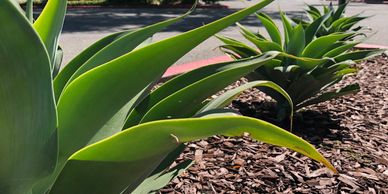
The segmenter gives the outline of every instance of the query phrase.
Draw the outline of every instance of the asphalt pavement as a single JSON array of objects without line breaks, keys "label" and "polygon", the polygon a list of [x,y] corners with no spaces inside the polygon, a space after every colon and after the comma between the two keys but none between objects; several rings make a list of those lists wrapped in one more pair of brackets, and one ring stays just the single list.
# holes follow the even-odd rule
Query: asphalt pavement
[{"label": "asphalt pavement", "polygon": [[[97,40],[111,33],[117,32],[121,30],[136,28],[148,25],[171,18],[175,17],[185,12],[185,9],[171,8],[162,9],[152,8],[87,8],[83,9],[77,8],[68,10],[62,34],[60,38],[60,44],[64,50],[64,62],[66,63],[77,54]],[[183,21],[173,25],[152,37],[154,41],[161,40],[203,25],[244,8],[260,1],[258,0],[246,1],[234,0],[229,1],[221,1],[221,5],[227,5],[229,9],[198,9]],[[360,24],[370,26],[376,33],[365,42],[371,44],[388,45],[388,4],[376,4],[352,3],[348,6],[347,13],[350,15],[360,13],[367,16],[373,16]],[[316,0],[277,0],[270,5],[266,7],[262,11],[274,18],[276,23],[280,24],[279,16],[278,14],[280,9],[292,17],[303,17],[304,14],[303,9],[306,3],[316,5],[328,4],[330,1]],[[176,65],[223,55],[216,47],[222,43],[213,37],[205,41],[179,60]],[[249,16],[240,23],[255,31],[259,30],[263,32],[264,28],[259,23],[255,16]],[[243,40],[236,26],[232,26],[219,33],[239,40]]]}]

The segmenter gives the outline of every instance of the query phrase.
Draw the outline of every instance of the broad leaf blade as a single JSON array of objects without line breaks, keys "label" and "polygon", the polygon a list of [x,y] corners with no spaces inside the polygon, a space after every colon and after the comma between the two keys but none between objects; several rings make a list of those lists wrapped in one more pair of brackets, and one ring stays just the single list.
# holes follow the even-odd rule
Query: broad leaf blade
[{"label": "broad leaf blade", "polygon": [[51,79],[50,64],[48,56],[43,44],[27,19],[9,0],[4,0],[0,2],[0,24],[1,28],[0,39],[0,130],[0,151],[1,155],[0,164],[0,187],[1,193],[26,193],[36,181],[48,175],[52,171],[55,166],[57,151],[56,138],[56,113],[52,90]]},{"label": "broad leaf blade", "polygon": [[132,32],[130,31],[122,31],[124,32],[120,32],[109,35],[101,39],[90,46],[83,51],[70,61],[59,73],[55,78],[54,81],[54,90],[56,98],[56,100],[58,100],[61,93],[70,78],[77,70],[83,64],[94,55],[99,51],[112,42],[121,36],[127,33]]},{"label": "broad leaf blade", "polygon": [[[154,120],[169,118],[174,118],[191,117],[203,106],[202,102],[207,98],[213,94],[269,61],[278,55],[278,52],[272,52],[274,53],[264,54],[258,57],[234,62],[217,64],[203,67],[183,75],[170,81],[166,86],[162,85],[160,88],[153,92],[137,107],[132,111],[127,120],[127,126],[132,126],[141,122],[146,122]],[[179,82],[185,78],[189,78],[186,80],[192,80],[191,82],[185,81]]]},{"label": "broad leaf blade", "polygon": [[[50,194],[73,193],[116,194],[124,190],[129,183],[135,183],[149,175],[156,167],[164,157],[182,143],[208,137],[214,135],[239,136],[246,132],[254,139],[268,143],[289,148],[305,155],[324,164],[335,172],[335,169],[313,146],[296,136],[269,123],[256,119],[245,117],[216,117],[212,118],[166,120],[153,122],[137,126],[124,131],[110,138],[89,146],[72,155],[53,187]],[[136,184],[131,186],[133,187],[126,189],[130,192],[136,188]]]},{"label": "broad leaf blade", "polygon": [[338,41],[342,39],[352,35],[352,33],[340,33],[336,34],[331,34],[324,36],[322,36],[314,40],[307,45],[304,49],[302,53],[302,56],[305,57],[318,58],[325,54],[324,52],[333,44]]}]

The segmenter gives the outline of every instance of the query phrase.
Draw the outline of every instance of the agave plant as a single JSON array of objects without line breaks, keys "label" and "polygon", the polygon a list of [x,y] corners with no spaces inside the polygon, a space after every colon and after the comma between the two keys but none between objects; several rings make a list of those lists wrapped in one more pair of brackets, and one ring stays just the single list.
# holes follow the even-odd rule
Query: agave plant
[{"label": "agave plant", "polygon": [[347,3],[341,4],[336,8],[331,3],[328,5],[323,5],[323,11],[321,11],[316,7],[311,5],[307,5],[308,8],[305,11],[308,16],[309,20],[307,21],[303,19],[297,18],[292,18],[293,21],[297,23],[301,23],[305,28],[315,22],[322,23],[322,25],[319,29],[316,34],[317,37],[328,35],[337,32],[360,32],[369,30],[369,28],[365,26],[358,26],[357,24],[361,21],[370,17],[366,16],[361,16],[361,14],[358,14],[350,16],[346,16],[345,12],[348,2]]},{"label": "agave plant", "polygon": [[204,40],[237,21],[269,4],[273,0],[265,0],[253,6],[206,25],[159,42],[151,43],[147,41],[152,35],[169,25],[182,20],[188,13],[182,16],[142,28],[115,33],[98,41],[86,49],[72,60],[60,71],[62,52],[58,44],[66,10],[66,0],[50,0],[36,21],[31,18],[32,4],[28,4],[26,13],[13,0],[2,0],[0,4],[0,60],[0,149],[0,194],[87,193],[100,194],[119,193],[146,193],[159,189],[178,173],[190,165],[190,161],[185,162],[170,170],[169,167],[183,148],[183,143],[217,134],[229,136],[238,136],[247,131],[254,139],[292,149],[322,163],[334,171],[334,167],[310,144],[278,127],[260,120],[233,115],[222,108],[244,89],[256,86],[265,86],[273,88],[291,103],[289,96],[276,84],[266,81],[256,81],[235,89],[211,101],[205,101],[209,96],[236,80],[276,57],[280,52],[271,52],[246,60],[217,64],[195,70],[171,80],[151,93],[150,88],[157,82],[169,66]]},{"label": "agave plant", "polygon": [[[370,57],[383,52],[383,50],[354,50],[354,46],[360,43],[360,41],[346,41],[347,38],[356,36],[357,32],[338,32],[323,36],[317,37],[316,35],[324,24],[324,20],[317,20],[306,26],[294,23],[291,19],[281,12],[280,14],[284,30],[284,36],[282,37],[280,31],[271,17],[263,13],[256,14],[270,36],[268,39],[262,33],[255,33],[240,24],[237,23],[241,30],[242,35],[256,47],[252,47],[240,41],[222,36],[217,36],[225,45],[220,46],[221,50],[235,59],[247,58],[271,51],[281,52],[277,57],[264,65],[260,67],[247,77],[251,80],[268,80],[273,82],[282,87],[290,96],[294,105],[295,111],[303,107],[332,99],[347,94],[351,94],[356,92],[360,89],[357,83],[352,84],[336,90],[329,90],[332,85],[339,82],[345,76],[356,72],[357,71],[353,66],[354,62]],[[278,101],[281,107],[288,107],[283,105],[285,101],[283,97],[276,93],[271,89],[263,89],[263,91]]]}]

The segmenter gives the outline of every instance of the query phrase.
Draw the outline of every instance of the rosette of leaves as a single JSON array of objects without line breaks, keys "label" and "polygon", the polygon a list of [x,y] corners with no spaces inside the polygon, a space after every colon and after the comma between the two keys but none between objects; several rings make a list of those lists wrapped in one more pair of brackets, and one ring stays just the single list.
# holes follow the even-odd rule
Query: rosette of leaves
[{"label": "rosette of leaves", "polygon": [[161,188],[180,172],[191,165],[191,161],[186,161],[171,169],[169,167],[183,147],[183,143],[217,134],[229,136],[238,136],[247,131],[254,139],[280,146],[288,147],[324,164],[334,171],[334,167],[310,144],[278,127],[260,120],[238,116],[221,108],[247,87],[266,86],[275,89],[291,102],[289,96],[276,84],[266,81],[253,82],[235,89],[209,102],[205,100],[214,93],[277,56],[279,52],[271,52],[246,60],[217,64],[192,71],[168,82],[151,93],[150,88],[158,81],[168,67],[193,48],[209,37],[237,21],[269,4],[273,0],[265,0],[253,6],[201,27],[152,44],[148,40],[153,34],[172,24],[182,20],[185,15],[142,28],[115,33],[103,38],[84,50],[72,60],[61,71],[62,51],[58,45],[58,39],[61,32],[66,10],[66,0],[49,0],[36,22],[32,17],[32,2],[28,3],[25,13],[14,0],[1,0],[0,5],[0,92],[0,141],[0,194],[55,194],[59,193],[70,194],[149,193]]},{"label": "rosette of leaves", "polygon": [[322,10],[321,12],[317,6],[307,5],[307,9],[305,11],[308,17],[308,20],[301,18],[291,18],[296,23],[301,23],[305,28],[315,22],[317,26],[320,23],[322,23],[321,27],[318,30],[316,34],[317,37],[328,35],[337,32],[365,32],[371,30],[367,27],[358,25],[360,21],[370,18],[367,16],[363,16],[360,14],[362,13],[350,16],[346,16],[345,12],[349,2],[346,3],[341,4],[336,7],[334,7],[331,2],[329,5],[322,5]]},{"label": "rosette of leaves", "polygon": [[[247,58],[271,51],[281,52],[277,57],[254,71],[247,78],[251,80],[268,80],[273,82],[282,87],[290,96],[294,105],[295,111],[306,106],[329,100],[343,95],[355,93],[359,91],[359,87],[357,83],[351,84],[336,90],[330,90],[330,86],[334,85],[343,79],[347,75],[358,72],[352,65],[356,62],[381,53],[385,50],[380,49],[372,50],[358,50],[353,48],[362,41],[354,40],[349,42],[348,38],[357,36],[357,32],[337,32],[318,37],[316,35],[319,30],[324,24],[324,20],[317,20],[305,26],[301,23],[297,24],[281,12],[280,14],[284,32],[284,36],[281,35],[280,30],[276,25],[273,19],[264,13],[256,14],[270,37],[266,38],[264,34],[260,33],[255,33],[238,23],[237,24],[241,30],[242,35],[250,42],[252,46],[240,41],[230,38],[218,35],[217,38],[225,44],[219,47],[225,53],[235,59]],[[282,110],[287,108],[287,101],[276,93],[271,89],[263,89],[264,92],[274,98],[278,102]],[[280,119],[284,118],[284,111],[281,111]]]}]

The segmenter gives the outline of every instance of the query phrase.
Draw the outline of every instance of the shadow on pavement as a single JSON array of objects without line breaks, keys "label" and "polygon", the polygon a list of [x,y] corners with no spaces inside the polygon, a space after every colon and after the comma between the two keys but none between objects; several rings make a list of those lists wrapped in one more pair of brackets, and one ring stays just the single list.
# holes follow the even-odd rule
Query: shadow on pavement
[{"label": "shadow on pavement", "polygon": [[[185,9],[160,9],[150,8],[146,9],[142,8],[141,9],[129,8],[125,9],[99,8],[93,9],[76,9],[68,10],[63,30],[64,33],[98,31],[106,31],[111,32],[143,26],[152,24],[184,14]],[[220,18],[238,11],[237,9],[199,9],[183,20],[183,21],[173,25],[164,30],[165,32],[174,31],[182,32],[187,31],[211,22]],[[253,15],[241,21],[242,25],[256,27],[260,26],[257,17]],[[290,17],[299,17],[303,16],[303,11],[287,12]],[[264,12],[277,20],[280,20],[278,12]]]}]

